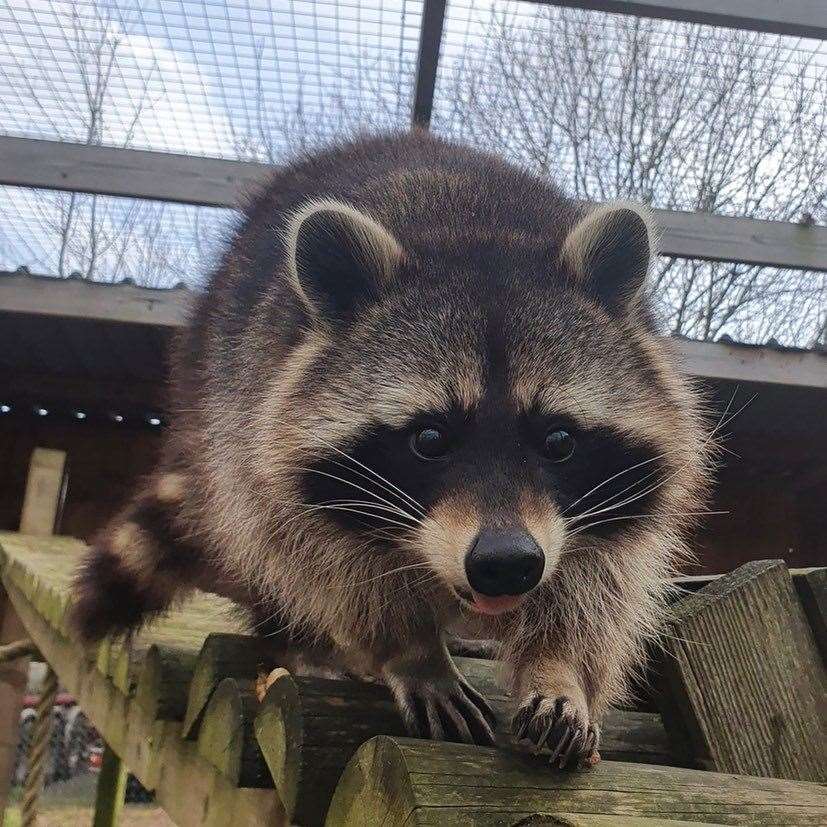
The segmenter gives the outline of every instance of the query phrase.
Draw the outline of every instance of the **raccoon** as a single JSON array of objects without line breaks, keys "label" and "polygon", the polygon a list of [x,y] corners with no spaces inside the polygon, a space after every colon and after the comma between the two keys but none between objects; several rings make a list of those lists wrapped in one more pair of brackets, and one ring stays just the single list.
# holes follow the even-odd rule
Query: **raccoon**
[{"label": "raccoon", "polygon": [[571,200],[553,185],[490,155],[417,132],[352,141],[282,167],[251,201],[195,309],[173,357],[171,421],[160,466],[92,547],[76,577],[75,623],[86,640],[132,629],[196,586],[226,595],[248,608],[254,629],[268,636],[280,656],[376,676],[389,687],[412,736],[492,744],[495,720],[486,702],[458,671],[445,644],[449,633],[497,640],[519,708],[512,724],[517,737],[549,750],[552,763],[570,767],[597,760],[599,723],[608,706],[621,701],[648,639],[658,631],[670,574],[685,551],[685,534],[708,482],[709,437],[695,392],[679,373],[667,342],[659,336],[645,282],[656,240],[649,212],[625,202],[592,207]]}]

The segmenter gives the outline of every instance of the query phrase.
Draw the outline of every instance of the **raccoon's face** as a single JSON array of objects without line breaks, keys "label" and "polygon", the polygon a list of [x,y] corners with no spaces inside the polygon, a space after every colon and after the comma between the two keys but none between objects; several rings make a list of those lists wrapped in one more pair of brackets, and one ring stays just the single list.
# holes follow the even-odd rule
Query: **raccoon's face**
[{"label": "raccoon's face", "polygon": [[639,315],[638,305],[652,250],[648,225],[639,212],[626,206],[605,207],[588,214],[570,232],[561,248],[498,258],[498,266],[449,266],[408,253],[380,224],[344,205],[328,202],[310,206],[295,219],[289,242],[294,285],[313,324],[292,388],[281,390],[282,416],[301,423],[302,466],[295,483],[300,498],[330,532],[350,537],[357,552],[399,560],[400,552],[448,588],[463,605],[485,615],[509,612],[554,572],[566,555],[597,548],[619,555],[629,542],[677,526],[676,510],[685,508],[698,471],[699,435],[685,390]]}]

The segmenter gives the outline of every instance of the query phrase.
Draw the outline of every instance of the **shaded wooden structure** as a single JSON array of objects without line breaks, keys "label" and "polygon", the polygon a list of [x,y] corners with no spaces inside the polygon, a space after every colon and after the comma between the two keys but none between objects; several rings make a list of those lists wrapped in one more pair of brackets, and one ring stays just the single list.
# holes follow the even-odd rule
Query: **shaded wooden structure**
[{"label": "shaded wooden structure", "polygon": [[[31,451],[38,446],[65,451],[71,472],[62,529],[63,533],[88,539],[120,506],[139,479],[153,467],[167,414],[165,392],[166,365],[174,334],[184,322],[192,292],[184,289],[160,290],[0,273],[0,402],[12,410],[0,416],[0,455],[7,481],[0,494],[0,530],[17,530]],[[726,428],[726,448],[711,509],[727,515],[709,518],[695,539],[702,572],[725,572],[755,557],[782,557],[794,568],[827,562],[827,514],[820,504],[827,498],[827,421],[820,412],[827,406],[827,353],[719,342],[673,340],[687,373],[697,378],[715,411],[744,409]]]},{"label": "shaded wooden structure", "polygon": [[[616,710],[606,722],[602,752],[605,761],[593,771],[573,774],[550,769],[539,756],[527,755],[512,742],[505,728],[499,730],[500,750],[407,740],[389,694],[379,685],[296,677],[279,669],[261,704],[256,697],[256,679],[276,667],[266,641],[244,635],[235,624],[228,601],[203,593],[129,642],[112,639],[86,649],[74,638],[66,617],[72,598],[67,584],[85,546],[77,540],[0,533],[0,569],[3,585],[26,630],[113,750],[180,825],[325,824],[581,824],[622,823],[621,817],[654,818],[656,824],[691,822],[730,824],[821,824],[827,820],[827,788],[817,783],[725,775],[677,766],[711,764],[701,753],[680,754],[656,711]],[[811,727],[804,736],[792,727],[809,765],[785,765],[786,775],[827,781],[823,709],[787,710],[791,720]],[[459,658],[460,668],[490,701],[501,721],[508,722],[512,702],[498,686],[496,662]],[[742,572],[714,581],[685,600],[707,604],[721,590],[747,602],[753,578]],[[827,692],[827,677],[807,622],[794,633],[800,639],[814,691]],[[750,742],[750,721],[765,713],[752,703],[738,710],[743,725],[733,736]],[[698,642],[704,657],[720,648],[714,637]],[[774,563],[765,570],[789,578],[783,566]],[[821,759],[805,744],[821,744]],[[679,725],[691,728],[693,719],[685,715]],[[679,602],[675,622],[686,613]]]}]

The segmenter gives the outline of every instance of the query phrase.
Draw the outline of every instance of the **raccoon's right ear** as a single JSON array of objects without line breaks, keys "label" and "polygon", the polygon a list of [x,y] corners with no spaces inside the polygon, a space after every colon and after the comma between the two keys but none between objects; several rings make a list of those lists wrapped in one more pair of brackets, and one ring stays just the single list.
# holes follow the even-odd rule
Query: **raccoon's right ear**
[{"label": "raccoon's right ear", "polygon": [[289,275],[300,298],[312,314],[331,322],[346,321],[357,307],[376,299],[384,286],[390,282],[402,257],[402,249],[390,233],[375,220],[347,204],[332,200],[311,202],[292,217],[287,235]]},{"label": "raccoon's right ear", "polygon": [[656,235],[650,213],[640,205],[623,202],[614,202],[597,207],[585,215],[568,234],[562,247],[561,256],[563,263],[580,286],[610,311],[623,312],[634,306],[643,291],[650,263],[655,254]]}]

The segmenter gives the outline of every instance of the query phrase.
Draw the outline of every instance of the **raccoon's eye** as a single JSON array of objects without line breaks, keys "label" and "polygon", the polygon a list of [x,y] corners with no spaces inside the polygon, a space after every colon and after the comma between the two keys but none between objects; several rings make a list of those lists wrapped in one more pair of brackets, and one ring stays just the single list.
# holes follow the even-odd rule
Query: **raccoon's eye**
[{"label": "raccoon's eye", "polygon": [[427,426],[416,431],[412,434],[410,443],[413,453],[421,459],[434,460],[444,457],[450,449],[450,439],[445,431],[435,426]]},{"label": "raccoon's eye", "polygon": [[569,431],[562,428],[556,428],[549,431],[546,436],[544,446],[545,455],[552,461],[556,463],[564,462],[571,458],[575,450],[576,444],[575,440]]}]

